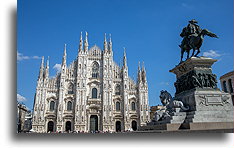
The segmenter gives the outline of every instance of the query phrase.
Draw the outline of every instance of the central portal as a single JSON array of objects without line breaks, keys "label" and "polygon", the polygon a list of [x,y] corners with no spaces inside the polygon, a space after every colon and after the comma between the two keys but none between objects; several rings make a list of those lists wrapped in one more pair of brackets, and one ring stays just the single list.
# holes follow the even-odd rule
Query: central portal
[{"label": "central portal", "polygon": [[116,121],[116,132],[121,132],[121,122],[120,121]]},{"label": "central portal", "polygon": [[65,130],[68,132],[72,131],[71,130],[71,122],[69,121],[66,122]]},{"label": "central portal", "polygon": [[54,130],[54,122],[53,121],[49,121],[48,124],[47,132],[53,132]]},{"label": "central portal", "polygon": [[91,115],[90,118],[90,132],[93,132],[98,131],[98,116],[96,115]]}]

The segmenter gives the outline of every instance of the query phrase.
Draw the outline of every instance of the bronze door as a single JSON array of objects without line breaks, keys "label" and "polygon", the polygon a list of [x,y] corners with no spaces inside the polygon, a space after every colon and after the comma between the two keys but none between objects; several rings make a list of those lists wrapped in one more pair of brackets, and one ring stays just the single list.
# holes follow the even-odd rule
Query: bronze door
[{"label": "bronze door", "polygon": [[90,120],[90,131],[93,132],[98,131],[98,119],[97,115],[91,115]]}]

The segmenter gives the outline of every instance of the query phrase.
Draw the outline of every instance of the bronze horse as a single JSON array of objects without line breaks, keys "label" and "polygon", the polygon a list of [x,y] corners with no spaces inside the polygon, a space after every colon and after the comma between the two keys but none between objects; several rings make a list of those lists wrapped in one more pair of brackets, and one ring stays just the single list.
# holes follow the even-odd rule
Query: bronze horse
[{"label": "bronze horse", "polygon": [[203,29],[200,34],[195,34],[190,36],[188,41],[183,44],[179,45],[179,46],[181,49],[181,61],[179,62],[182,62],[184,52],[186,51],[187,53],[187,59],[189,58],[189,54],[191,49],[193,49],[193,53],[192,53],[191,57],[194,56],[194,55],[196,49],[197,51],[197,53],[195,55],[196,57],[200,52],[200,48],[203,42],[205,34],[206,35],[212,37],[218,38],[219,37],[215,34],[211,32],[206,29]]}]

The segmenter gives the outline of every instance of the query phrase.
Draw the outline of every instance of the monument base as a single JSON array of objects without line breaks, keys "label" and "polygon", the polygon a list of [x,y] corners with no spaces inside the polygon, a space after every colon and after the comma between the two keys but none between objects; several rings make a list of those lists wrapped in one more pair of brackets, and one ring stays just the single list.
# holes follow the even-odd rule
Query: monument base
[{"label": "monument base", "polygon": [[157,121],[149,123],[148,126],[141,127],[140,130],[175,130],[186,129],[195,130],[218,129],[233,129],[233,108],[231,96],[230,94],[220,91],[217,87],[217,82],[216,75],[212,73],[212,64],[218,60],[204,57],[193,57],[178,65],[170,71],[176,74],[177,81],[175,82],[176,92],[174,99],[182,102],[184,106],[188,107],[190,110],[176,112],[169,117],[165,118],[161,121]]},{"label": "monument base", "polygon": [[234,129],[233,122],[199,122],[195,123],[169,123],[154,125],[141,126],[138,130],[141,131],[146,131],[159,130],[170,131],[187,130],[201,130],[199,131],[206,130],[215,130],[228,129],[232,130]]},{"label": "monument base", "polygon": [[187,128],[187,129],[194,130],[201,130],[216,129],[232,129],[234,128],[233,123],[234,122],[203,122],[201,123],[192,123],[181,125],[183,126]]},{"label": "monument base", "polygon": [[157,130],[159,130],[174,131],[179,130],[181,125],[180,123],[164,123],[166,124],[151,125],[143,126],[139,127],[139,129],[137,130],[142,131]]},{"label": "monument base", "polygon": [[217,87],[217,82],[216,75],[212,73],[212,69],[211,67],[213,63],[217,61],[217,60],[205,57],[193,57],[178,65],[170,71],[176,74],[177,79],[175,83],[176,90],[175,99],[183,102],[185,106],[189,106],[189,112],[186,113],[186,117],[183,123],[205,123],[209,122],[213,123],[218,122],[233,122],[233,108],[231,96],[230,94],[220,91]]}]

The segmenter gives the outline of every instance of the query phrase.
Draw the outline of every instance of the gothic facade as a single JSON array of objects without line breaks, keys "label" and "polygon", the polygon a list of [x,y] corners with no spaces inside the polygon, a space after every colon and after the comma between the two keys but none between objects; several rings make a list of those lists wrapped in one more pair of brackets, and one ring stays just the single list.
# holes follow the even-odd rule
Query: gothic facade
[{"label": "gothic facade", "polygon": [[140,126],[146,125],[149,120],[148,87],[146,76],[146,72],[144,66],[138,68],[138,77],[136,82],[128,76],[128,70],[126,53],[124,51],[123,61],[123,65],[120,66],[113,61],[112,41],[111,37],[107,43],[105,34],[103,51],[96,45],[90,48],[88,44],[88,36],[87,32],[84,42],[81,34],[77,58],[67,67],[66,46],[65,46],[61,66],[61,71],[55,77],[51,78],[49,76],[49,60],[44,67],[44,57],[42,60],[39,73],[34,101],[33,122],[32,127],[35,132],[72,131],[82,131],[86,132],[93,131],[122,131],[131,129],[136,130]]}]

